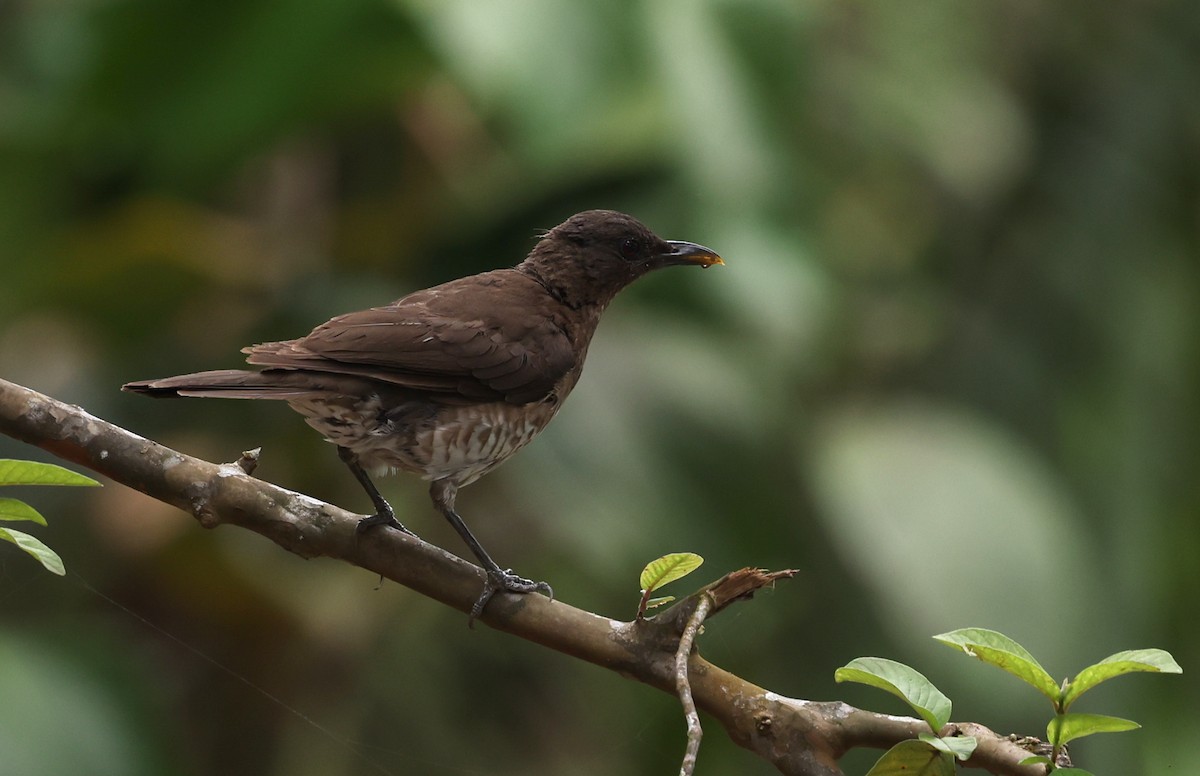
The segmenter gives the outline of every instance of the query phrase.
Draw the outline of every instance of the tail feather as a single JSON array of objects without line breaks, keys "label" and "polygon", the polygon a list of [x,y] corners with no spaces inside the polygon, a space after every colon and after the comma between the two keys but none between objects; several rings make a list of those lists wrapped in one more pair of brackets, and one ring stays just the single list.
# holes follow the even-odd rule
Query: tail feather
[{"label": "tail feather", "polygon": [[247,370],[214,370],[165,378],[127,383],[121,390],[158,398],[175,397],[203,397],[282,400],[304,398],[341,392],[331,383],[336,381],[316,379],[311,373],[288,370],[251,371]]}]

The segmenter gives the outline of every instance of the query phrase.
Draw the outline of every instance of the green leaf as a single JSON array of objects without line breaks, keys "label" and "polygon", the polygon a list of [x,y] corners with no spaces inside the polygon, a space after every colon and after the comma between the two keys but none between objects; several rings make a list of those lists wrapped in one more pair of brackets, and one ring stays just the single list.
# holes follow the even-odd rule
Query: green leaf
[{"label": "green leaf", "polygon": [[891,693],[908,703],[926,722],[935,734],[949,721],[952,705],[951,701],[922,674],[905,664],[883,658],[866,657],[853,660],[835,672],[836,682],[850,681],[873,686]]},{"label": "green leaf", "polygon": [[1096,776],[1092,772],[1079,768],[1070,767],[1056,769],[1051,773],[1061,776]]},{"label": "green leaf", "polygon": [[648,563],[641,573],[640,580],[640,586],[643,591],[650,591],[686,576],[698,568],[703,562],[703,558],[695,553],[686,552],[668,554]]},{"label": "green leaf", "polygon": [[1047,740],[1059,747],[1075,739],[1098,733],[1111,732],[1121,732],[1141,728],[1139,724],[1130,720],[1103,715],[1070,713],[1056,716],[1047,727]]},{"label": "green leaf", "polygon": [[660,597],[651,598],[646,601],[645,608],[650,609],[669,603],[677,599],[673,596],[664,596]]},{"label": "green leaf", "polygon": [[1051,759],[1044,755],[1034,755],[1021,760],[1017,765],[1030,765],[1043,764],[1047,765],[1051,764]]},{"label": "green leaf", "polygon": [[961,761],[967,761],[978,746],[977,738],[970,736],[954,736],[943,738],[927,734],[919,734],[918,739],[928,744],[933,748],[952,756]]},{"label": "green leaf", "polygon": [[1142,649],[1118,652],[1082,670],[1069,684],[1063,699],[1064,711],[1084,692],[1107,680],[1126,673],[1143,672],[1182,673],[1182,669],[1169,653],[1160,649]]},{"label": "green leaf", "polygon": [[963,650],[966,654],[998,667],[1028,683],[1057,704],[1060,697],[1059,687],[1048,673],[1028,651],[1014,640],[996,631],[980,628],[964,628],[934,636],[937,641]]},{"label": "green leaf", "polygon": [[86,476],[53,464],[13,459],[0,459],[0,485],[56,485],[79,486],[100,486],[99,482]]},{"label": "green leaf", "polygon": [[881,757],[868,772],[866,776],[956,776],[953,756],[936,750],[922,740],[910,739],[896,744]]},{"label": "green leaf", "polygon": [[19,521],[23,520],[30,521],[43,525],[47,524],[43,516],[29,505],[17,499],[5,498],[0,498],[0,521]]},{"label": "green leaf", "polygon": [[11,542],[36,559],[48,570],[60,576],[65,575],[65,567],[60,556],[36,538],[24,532],[0,528],[0,539]]}]

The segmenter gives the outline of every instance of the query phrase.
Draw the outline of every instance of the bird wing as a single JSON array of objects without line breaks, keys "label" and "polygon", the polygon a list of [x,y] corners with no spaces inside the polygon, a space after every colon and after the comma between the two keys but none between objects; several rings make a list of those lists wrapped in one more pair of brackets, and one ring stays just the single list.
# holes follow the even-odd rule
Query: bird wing
[{"label": "bird wing", "polygon": [[388,305],[335,317],[301,339],[257,345],[247,349],[249,363],[273,368],[300,369],[362,376],[429,394],[432,399],[477,401],[502,400],[518,404],[539,400],[576,366],[578,356],[562,324],[553,313],[556,301],[535,281],[513,270],[497,270],[417,292]]}]

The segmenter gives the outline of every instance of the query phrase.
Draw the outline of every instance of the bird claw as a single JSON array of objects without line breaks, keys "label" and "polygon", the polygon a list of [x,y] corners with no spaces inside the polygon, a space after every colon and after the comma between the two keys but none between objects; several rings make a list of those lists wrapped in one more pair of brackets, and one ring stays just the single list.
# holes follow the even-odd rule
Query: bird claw
[{"label": "bird claw", "polygon": [[535,582],[517,575],[511,569],[499,570],[487,570],[487,575],[483,591],[473,606],[469,614],[468,626],[473,628],[474,621],[482,614],[486,606],[496,592],[507,592],[525,594],[536,592],[540,592],[553,600],[553,591],[549,584],[543,581]]},{"label": "bird claw", "polygon": [[398,530],[415,538],[418,538],[415,533],[408,529],[396,519],[393,513],[387,512],[379,512],[373,515],[365,517],[359,520],[356,526],[356,533],[360,534],[364,533],[377,525],[386,525]]}]

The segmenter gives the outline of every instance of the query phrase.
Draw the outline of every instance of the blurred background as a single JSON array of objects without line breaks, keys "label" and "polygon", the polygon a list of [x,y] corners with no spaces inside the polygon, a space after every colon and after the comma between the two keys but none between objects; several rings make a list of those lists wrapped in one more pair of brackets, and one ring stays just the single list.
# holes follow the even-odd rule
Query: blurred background
[{"label": "blurred background", "polygon": [[[709,623],[700,650],[716,663],[781,694],[903,713],[899,702],[874,690],[833,684],[833,670],[856,656],[881,655],[913,663],[955,700],[955,718],[1040,737],[1050,708],[1021,683],[933,643],[930,635],[961,626],[995,627],[1022,642],[1059,678],[1122,648],[1168,648],[1189,674],[1124,678],[1092,692],[1075,709],[1134,718],[1146,729],[1073,744],[1078,763],[1103,775],[1198,773],[1200,520],[1200,6],[1194,3],[862,2],[767,0],[622,0],[590,4],[535,0],[11,0],[0,10],[0,374],[189,453],[222,462],[261,444],[260,477],[361,512],[369,505],[330,447],[284,406],[210,400],[156,402],[118,392],[126,381],[241,364],[240,346],[301,335],[329,317],[461,275],[517,263],[539,231],[591,206],[631,211],[665,237],[709,244],[729,266],[657,273],[621,295],[602,323],[580,386],[550,429],[511,463],[462,494],[458,505],[498,562],[552,583],[561,600],[613,617],[633,617],[641,566],[666,551],[697,551],[708,563],[676,593],[743,566],[797,567],[798,577]],[[0,549],[0,771],[16,774],[647,774],[673,773],[684,747],[684,722],[673,698],[484,628],[468,632],[464,617],[353,567],[294,558],[246,531],[202,531],[190,517],[114,484],[97,491],[16,491],[50,518],[34,532],[63,555],[69,575],[55,578],[8,544]],[[425,539],[464,554],[415,477],[381,483],[402,519]],[[699,773],[771,774],[708,720]],[[40,451],[0,438],[0,456],[49,460]],[[847,773],[864,773],[878,751],[848,757]]]}]

